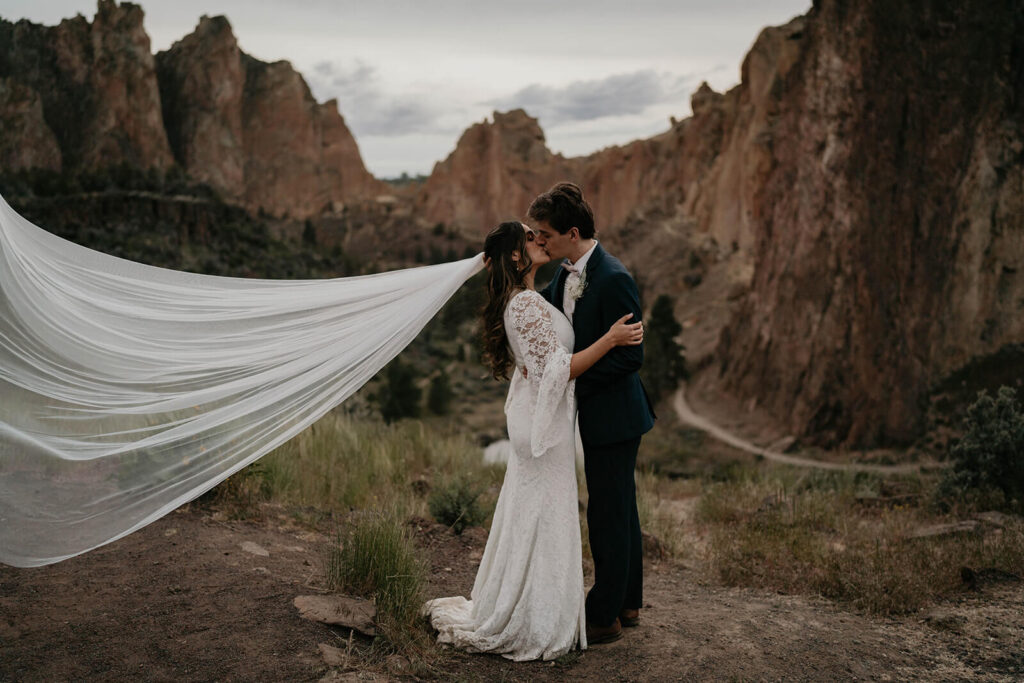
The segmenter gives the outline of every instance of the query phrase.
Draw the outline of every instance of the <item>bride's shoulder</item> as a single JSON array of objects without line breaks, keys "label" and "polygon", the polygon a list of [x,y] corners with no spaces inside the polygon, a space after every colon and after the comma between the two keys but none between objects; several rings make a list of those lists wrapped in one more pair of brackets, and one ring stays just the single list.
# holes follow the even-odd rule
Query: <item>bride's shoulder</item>
[{"label": "bride's shoulder", "polygon": [[515,290],[508,300],[508,307],[522,308],[541,303],[545,301],[542,295],[535,290],[531,289]]},{"label": "bride's shoulder", "polygon": [[530,289],[516,291],[510,296],[505,308],[505,317],[512,316],[519,318],[525,316],[530,317],[541,315],[546,303],[542,295],[537,291]]}]

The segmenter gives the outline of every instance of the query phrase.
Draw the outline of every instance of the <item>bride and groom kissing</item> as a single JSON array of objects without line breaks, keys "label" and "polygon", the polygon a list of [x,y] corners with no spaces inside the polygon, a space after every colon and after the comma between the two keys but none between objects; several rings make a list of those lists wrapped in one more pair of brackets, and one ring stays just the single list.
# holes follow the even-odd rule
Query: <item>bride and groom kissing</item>
[{"label": "bride and groom kissing", "polygon": [[[423,609],[438,632],[438,641],[466,651],[497,653],[514,660],[554,659],[573,649],[621,639],[624,627],[638,626],[642,601],[642,541],[636,502],[634,468],[642,435],[652,428],[655,416],[638,374],[643,358],[643,331],[638,289],[628,270],[596,241],[593,213],[577,185],[561,182],[534,200],[528,211],[529,224],[512,221],[499,224],[485,239],[488,299],[483,315],[484,356],[496,380],[511,379],[505,409],[511,452],[489,535],[470,597],[446,597],[428,601]],[[589,496],[586,513],[595,580],[585,599],[575,459],[577,423],[583,446],[585,474]],[[555,277],[541,292],[533,289],[537,268],[553,259],[564,259]]]}]

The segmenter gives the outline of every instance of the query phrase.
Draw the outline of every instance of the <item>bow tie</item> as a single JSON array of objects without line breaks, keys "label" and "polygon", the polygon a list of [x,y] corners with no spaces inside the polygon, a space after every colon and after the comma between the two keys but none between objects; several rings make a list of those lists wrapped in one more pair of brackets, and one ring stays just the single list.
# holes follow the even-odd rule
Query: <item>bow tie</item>
[{"label": "bow tie", "polygon": [[574,265],[565,261],[561,263],[562,267],[569,272],[572,273],[580,274],[581,271]]}]

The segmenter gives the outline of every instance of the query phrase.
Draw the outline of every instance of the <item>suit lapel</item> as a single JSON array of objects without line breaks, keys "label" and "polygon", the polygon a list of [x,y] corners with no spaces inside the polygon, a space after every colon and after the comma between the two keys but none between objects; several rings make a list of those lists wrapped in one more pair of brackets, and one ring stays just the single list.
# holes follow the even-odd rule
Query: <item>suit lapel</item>
[{"label": "suit lapel", "polygon": [[[578,312],[580,303],[586,298],[591,284],[593,280],[598,274],[598,270],[603,260],[604,250],[598,242],[586,263],[582,277],[586,284],[580,297],[576,302],[576,309]],[[574,322],[576,317],[574,312]]]}]

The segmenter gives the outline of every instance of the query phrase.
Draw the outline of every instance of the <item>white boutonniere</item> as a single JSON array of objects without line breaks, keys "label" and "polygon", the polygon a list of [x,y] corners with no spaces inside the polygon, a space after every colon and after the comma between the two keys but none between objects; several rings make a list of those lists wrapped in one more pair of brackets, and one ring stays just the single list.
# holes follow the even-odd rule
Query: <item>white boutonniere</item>
[{"label": "white boutonniere", "polygon": [[578,274],[578,279],[574,282],[567,280],[566,285],[567,292],[573,301],[577,301],[582,296],[587,285],[586,273],[585,271]]}]

